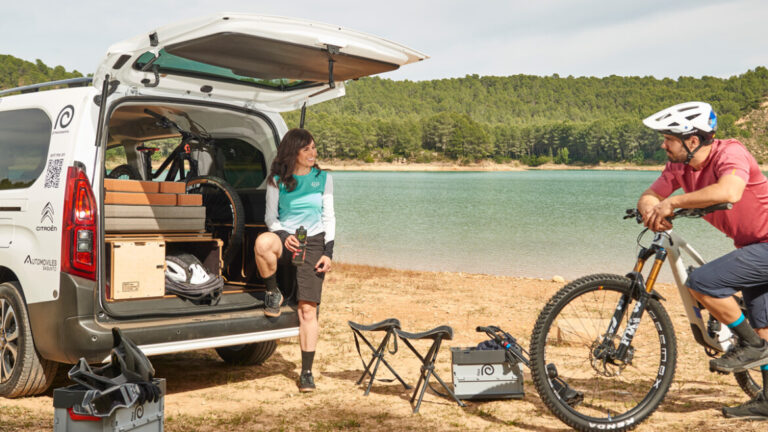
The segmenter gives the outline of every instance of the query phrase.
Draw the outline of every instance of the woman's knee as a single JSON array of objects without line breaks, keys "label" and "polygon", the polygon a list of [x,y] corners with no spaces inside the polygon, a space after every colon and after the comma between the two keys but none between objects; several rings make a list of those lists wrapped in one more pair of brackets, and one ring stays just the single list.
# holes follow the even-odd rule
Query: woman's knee
[{"label": "woman's knee", "polygon": [[300,301],[298,306],[299,318],[303,321],[311,321],[316,320],[317,314],[317,304],[310,302]]},{"label": "woman's knee", "polygon": [[279,236],[271,232],[264,232],[258,236],[255,242],[254,249],[255,254],[259,256],[265,256],[271,254],[279,254],[281,245]]}]

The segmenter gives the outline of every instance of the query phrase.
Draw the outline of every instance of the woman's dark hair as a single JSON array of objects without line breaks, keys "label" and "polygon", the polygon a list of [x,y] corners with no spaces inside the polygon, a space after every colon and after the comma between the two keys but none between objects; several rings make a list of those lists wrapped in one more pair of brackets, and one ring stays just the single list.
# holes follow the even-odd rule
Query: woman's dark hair
[{"label": "woman's dark hair", "polygon": [[[271,172],[268,183],[278,188],[278,183],[275,182],[275,177],[278,177],[278,182],[284,184],[288,191],[295,189],[297,182],[293,175],[297,157],[301,149],[311,144],[315,140],[310,132],[304,129],[296,128],[290,130],[285,134],[278,147],[277,155],[271,165]],[[313,167],[320,171],[319,167],[316,162]]]}]

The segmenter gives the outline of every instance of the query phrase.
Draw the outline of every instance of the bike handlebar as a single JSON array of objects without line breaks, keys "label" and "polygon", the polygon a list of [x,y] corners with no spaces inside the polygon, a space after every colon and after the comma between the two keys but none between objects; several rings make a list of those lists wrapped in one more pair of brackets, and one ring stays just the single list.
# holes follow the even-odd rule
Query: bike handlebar
[{"label": "bike handlebar", "polygon": [[[733,205],[732,203],[720,203],[704,208],[682,209],[678,209],[674,211],[673,215],[667,218],[670,221],[675,218],[680,217],[697,218],[702,217],[713,212],[723,210],[728,210],[732,209]],[[635,218],[638,223],[643,223],[642,216],[637,208],[632,209],[627,209],[623,219]]]}]

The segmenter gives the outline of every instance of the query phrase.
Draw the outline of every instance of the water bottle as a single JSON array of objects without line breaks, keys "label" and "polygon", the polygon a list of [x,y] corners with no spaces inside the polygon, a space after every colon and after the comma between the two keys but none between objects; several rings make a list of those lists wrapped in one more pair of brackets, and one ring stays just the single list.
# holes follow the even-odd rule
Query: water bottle
[{"label": "water bottle", "polygon": [[307,233],[306,229],[301,225],[296,231],[295,236],[299,242],[298,249],[293,253],[292,260],[293,265],[298,266],[303,264],[305,259],[306,249],[306,245]]}]

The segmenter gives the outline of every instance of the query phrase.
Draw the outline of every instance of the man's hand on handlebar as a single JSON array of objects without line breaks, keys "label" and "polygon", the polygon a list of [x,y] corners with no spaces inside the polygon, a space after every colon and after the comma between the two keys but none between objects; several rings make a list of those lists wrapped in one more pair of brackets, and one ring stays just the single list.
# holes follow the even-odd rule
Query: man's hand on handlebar
[{"label": "man's hand on handlebar", "polygon": [[643,216],[643,222],[645,226],[655,232],[658,232],[668,230],[672,228],[672,223],[667,218],[674,216],[674,208],[667,199],[659,201],[659,203],[649,209]]}]

